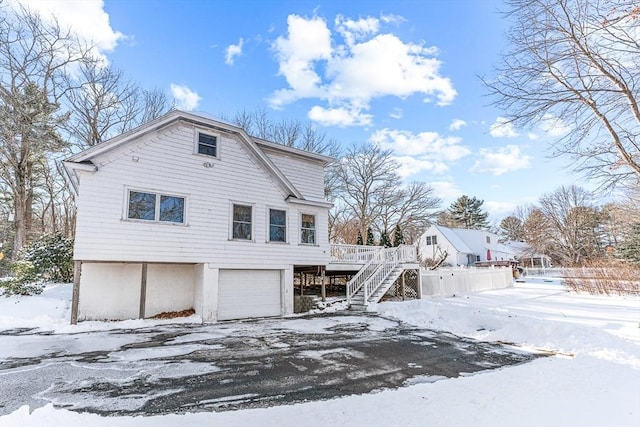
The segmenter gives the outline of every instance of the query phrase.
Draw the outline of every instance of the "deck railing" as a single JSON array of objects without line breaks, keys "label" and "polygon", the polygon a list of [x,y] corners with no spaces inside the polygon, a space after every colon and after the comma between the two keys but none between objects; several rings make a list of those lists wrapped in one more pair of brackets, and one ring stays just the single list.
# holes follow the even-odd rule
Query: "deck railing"
[{"label": "deck railing", "polygon": [[365,264],[371,260],[382,247],[378,246],[350,245],[344,244],[333,244],[331,247],[331,255],[330,262],[338,264]]},{"label": "deck railing", "polygon": [[416,246],[402,245],[401,246],[392,248],[379,248],[375,254],[359,271],[347,284],[347,300],[349,304],[352,297],[362,289],[364,292],[364,303],[366,304],[369,298],[378,288],[384,281],[395,267],[402,263],[409,262],[416,262],[417,258]]}]

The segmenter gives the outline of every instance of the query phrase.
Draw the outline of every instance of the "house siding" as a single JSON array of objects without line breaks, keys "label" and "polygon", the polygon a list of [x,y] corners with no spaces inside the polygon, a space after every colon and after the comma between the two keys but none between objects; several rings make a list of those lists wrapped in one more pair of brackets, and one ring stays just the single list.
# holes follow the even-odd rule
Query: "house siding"
[{"label": "house siding", "polygon": [[317,199],[324,199],[324,168],[322,162],[307,160],[297,156],[266,149],[264,151],[270,159],[287,177],[291,182],[305,197],[309,197]]},{"label": "house siding", "polygon": [[[142,136],[136,141],[97,157],[94,162],[98,168],[97,172],[80,172],[80,183],[74,257],[79,260],[88,260],[207,263],[232,268],[289,268],[291,264],[325,265],[329,260],[327,210],[319,207],[293,205],[285,201],[286,196],[271,178],[256,162],[242,142],[223,133],[218,135],[220,159],[194,154],[196,127],[182,123],[177,123],[167,128]],[[126,220],[127,188],[135,190],[148,191],[185,197],[185,225],[178,225]],[[235,241],[230,239],[231,207],[232,202],[253,206],[253,241]],[[287,244],[268,243],[268,208],[287,210]],[[300,212],[316,215],[316,245],[300,245]],[[304,172],[306,180],[317,181],[318,171],[310,167],[287,166],[282,158],[275,162],[286,176],[295,171]],[[301,190],[316,195],[321,191],[317,183]],[[294,176],[289,180],[296,185],[307,181]],[[204,163],[211,163],[213,167],[205,167]]]}]

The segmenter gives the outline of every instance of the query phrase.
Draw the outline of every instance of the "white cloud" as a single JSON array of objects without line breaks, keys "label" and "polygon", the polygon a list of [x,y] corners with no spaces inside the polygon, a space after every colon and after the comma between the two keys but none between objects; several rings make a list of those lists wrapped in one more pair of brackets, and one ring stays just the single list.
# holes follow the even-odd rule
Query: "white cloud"
[{"label": "white cloud", "polygon": [[566,134],[571,131],[572,127],[561,119],[550,114],[545,114],[540,122],[539,127],[543,132],[552,137],[560,137]]},{"label": "white cloud", "polygon": [[484,207],[491,217],[498,218],[502,218],[507,216],[516,210],[518,203],[514,202],[508,202],[488,201],[488,200],[484,202]]},{"label": "white cloud", "polygon": [[[85,0],[81,1],[59,0],[50,0],[46,1],[36,0],[22,0],[20,3],[41,14],[42,18],[50,21],[55,14],[60,25],[64,28],[70,28],[80,38],[96,47],[95,54],[106,61],[104,53],[113,51],[121,40],[126,38],[124,34],[112,28],[109,21],[109,15],[104,11],[104,0]],[[17,0],[11,3],[18,4]]]},{"label": "white cloud", "polygon": [[400,108],[394,108],[389,114],[390,117],[396,119],[401,119],[403,116],[403,110]]},{"label": "white cloud", "polygon": [[[334,33],[329,29],[325,20],[319,17],[307,18],[289,14],[287,35],[278,37],[272,46],[279,64],[279,71],[286,79],[288,87],[275,91],[269,100],[272,107],[277,108],[304,98],[313,98],[327,102],[324,110],[361,111],[368,110],[371,99],[389,96],[404,98],[416,94],[423,95],[425,102],[435,101],[440,105],[448,105],[458,96],[450,79],[440,74],[441,61],[436,58],[437,48],[409,42],[405,43],[392,33],[380,33],[380,19],[369,17],[352,20],[339,15],[336,19]],[[352,122],[365,125],[370,122],[361,120]],[[392,22],[388,16],[383,22]]]},{"label": "white cloud", "polygon": [[383,149],[389,149],[393,151],[397,159],[402,165],[400,173],[404,177],[416,174],[427,169],[436,174],[441,174],[449,171],[449,164],[472,153],[469,148],[460,144],[462,138],[454,137],[444,137],[435,132],[423,132],[415,134],[408,131],[385,129],[374,132],[370,137],[370,141]]},{"label": "white cloud", "polygon": [[363,40],[372,34],[376,34],[379,30],[379,20],[373,17],[361,18],[356,21],[348,19],[341,15],[338,15],[335,20],[335,27],[337,32],[341,34],[348,46],[352,46],[355,41]]},{"label": "white cloud", "polygon": [[454,119],[449,126],[449,130],[452,131],[456,131],[460,129],[465,126],[467,126],[467,122],[461,119]]},{"label": "white cloud", "polygon": [[228,65],[233,65],[235,57],[240,56],[242,53],[243,43],[244,43],[243,38],[240,38],[238,44],[232,44],[228,46],[226,50],[226,54],[225,63]]},{"label": "white cloud", "polygon": [[527,136],[530,140],[536,140],[538,139],[538,135],[532,132],[530,133],[528,133]]},{"label": "white cloud", "polygon": [[176,102],[176,107],[182,110],[189,111],[193,110],[197,108],[201,99],[199,95],[186,86],[177,84],[171,83],[170,88],[172,95]]},{"label": "white cloud", "polygon": [[314,61],[328,60],[332,53],[330,32],[322,18],[317,17],[306,19],[296,15],[288,15],[288,38],[278,37],[273,45],[279,64],[279,73],[285,77],[290,88],[276,91],[270,101],[271,105],[277,108],[302,98],[322,96],[323,91],[319,86],[322,78],[315,72]]},{"label": "white cloud", "polygon": [[444,200],[455,199],[463,195],[463,193],[454,183],[447,181],[430,182],[429,184],[434,190],[434,195]]},{"label": "white cloud", "polygon": [[362,109],[354,108],[349,109],[343,108],[332,108],[326,109],[320,106],[313,106],[308,114],[309,119],[325,126],[337,126],[342,127],[366,125],[371,125],[372,115],[364,113]]},{"label": "white cloud", "polygon": [[508,145],[493,151],[490,149],[480,149],[480,156],[470,170],[471,172],[484,173],[489,173],[497,176],[512,171],[528,168],[533,157],[522,153],[519,146],[513,145]]},{"label": "white cloud", "polygon": [[503,117],[497,117],[496,122],[490,126],[490,135],[496,138],[500,138],[504,137],[511,138],[519,136],[515,129],[513,125],[507,118]]},{"label": "white cloud", "polygon": [[389,14],[381,14],[381,15],[380,19],[385,23],[400,24],[406,21],[407,20],[403,17],[399,15]]}]

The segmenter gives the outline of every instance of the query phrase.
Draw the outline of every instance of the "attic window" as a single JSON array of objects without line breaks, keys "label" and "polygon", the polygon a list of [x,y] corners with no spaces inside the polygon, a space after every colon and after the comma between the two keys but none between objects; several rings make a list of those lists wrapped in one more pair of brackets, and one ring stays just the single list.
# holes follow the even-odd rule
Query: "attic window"
[{"label": "attic window", "polygon": [[198,146],[197,150],[198,154],[207,155],[207,156],[218,157],[218,151],[217,136],[212,135],[198,132]]},{"label": "attic window", "polygon": [[426,242],[425,242],[427,246],[436,245],[437,245],[437,236],[435,235],[431,236],[426,236]]},{"label": "attic window", "polygon": [[491,243],[491,239],[490,236],[486,236],[486,243],[489,244]]}]

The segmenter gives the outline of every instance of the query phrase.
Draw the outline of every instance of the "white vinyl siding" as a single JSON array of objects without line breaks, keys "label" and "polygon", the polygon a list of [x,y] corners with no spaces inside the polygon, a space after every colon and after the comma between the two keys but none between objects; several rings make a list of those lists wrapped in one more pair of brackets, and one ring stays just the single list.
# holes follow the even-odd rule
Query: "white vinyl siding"
[{"label": "white vinyl siding", "polygon": [[273,151],[267,149],[265,152],[271,160],[286,176],[289,180],[304,196],[319,199],[324,199],[324,168],[322,163],[305,159],[295,156]]},{"label": "white vinyl siding", "polygon": [[219,277],[218,300],[218,320],[240,319],[245,318],[278,316],[282,315],[281,278],[281,272],[277,270],[220,270]]},{"label": "white vinyl siding", "polygon": [[[328,241],[327,208],[304,207],[305,213],[316,215],[316,246],[300,246],[300,209],[285,201],[286,196],[244,147],[244,143],[221,133],[217,141],[224,149],[224,161],[215,162],[213,167],[204,167],[202,157],[193,155],[194,127],[176,124],[157,132],[146,135],[133,143],[95,159],[98,172],[80,172],[79,196],[77,200],[78,212],[74,258],[84,260],[211,263],[229,268],[285,268],[293,264],[312,265],[326,264],[329,258]],[[148,221],[122,221],[128,188],[159,194],[184,195],[187,224],[181,227],[157,227]],[[247,245],[245,241],[230,240],[230,229],[232,221],[230,205],[235,202],[252,204],[252,238],[255,244]],[[268,212],[270,208],[286,210],[291,220],[287,221],[287,234],[290,245],[268,245],[269,227]]]}]

